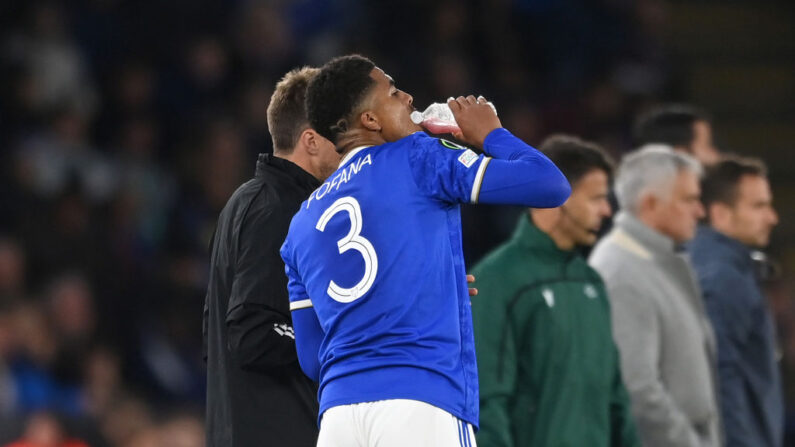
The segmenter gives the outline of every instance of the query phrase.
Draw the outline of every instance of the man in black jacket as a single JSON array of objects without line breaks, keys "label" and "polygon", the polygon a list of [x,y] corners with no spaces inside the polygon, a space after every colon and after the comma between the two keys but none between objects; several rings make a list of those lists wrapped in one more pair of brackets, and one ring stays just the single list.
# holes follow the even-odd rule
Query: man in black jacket
[{"label": "man in black jacket", "polygon": [[276,446],[315,446],[317,435],[317,416],[316,385],[304,375],[298,364],[288,300],[284,266],[279,253],[291,220],[300,205],[319,184],[339,166],[340,158],[332,144],[309,127],[304,102],[307,85],[318,69],[304,68],[289,73],[278,83],[267,111],[268,125],[273,139],[274,155],[261,154],[257,162],[255,177],[238,188],[221,212],[212,244],[209,285],[204,308],[204,339],[208,373],[206,422],[207,428],[207,445],[211,447]]}]

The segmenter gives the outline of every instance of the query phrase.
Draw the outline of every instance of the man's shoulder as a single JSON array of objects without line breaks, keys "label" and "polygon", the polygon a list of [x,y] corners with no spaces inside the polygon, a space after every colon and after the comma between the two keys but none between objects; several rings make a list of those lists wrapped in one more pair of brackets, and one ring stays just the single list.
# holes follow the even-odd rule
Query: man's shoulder
[{"label": "man's shoulder", "polygon": [[580,255],[576,255],[576,256],[572,263],[575,267],[576,273],[580,273],[585,278],[598,281],[600,283],[604,282],[603,281],[601,274],[590,264],[586,258]]},{"label": "man's shoulder", "polygon": [[717,275],[745,275],[752,266],[750,259],[750,254],[738,248],[739,243],[718,234],[712,230],[701,228],[693,240],[689,242],[687,246],[691,262],[700,275],[709,273],[710,276]]},{"label": "man's shoulder", "polygon": [[384,153],[396,150],[400,150],[413,149],[428,144],[432,138],[423,132],[419,131],[406,136],[405,136],[394,141],[388,142],[381,144],[378,150]]},{"label": "man's shoulder", "polygon": [[468,272],[476,278],[473,286],[478,289],[478,295],[471,300],[473,313],[481,316],[485,313],[495,312],[495,309],[505,309],[517,293],[528,285],[538,282],[539,277],[538,273],[526,252],[524,257],[519,245],[510,239],[487,254]]},{"label": "man's shoulder", "polygon": [[728,260],[724,259],[712,259],[701,263],[694,264],[694,268],[697,274],[702,291],[706,299],[713,299],[718,298],[725,300],[734,297],[743,301],[747,300],[752,302],[759,301],[763,295],[752,270],[744,270]]},{"label": "man's shoulder", "polygon": [[249,208],[261,189],[264,181],[261,178],[255,177],[240,185],[231,195],[224,206],[219,215],[220,222],[233,220],[239,218],[241,211]]},{"label": "man's shoulder", "polygon": [[226,204],[235,204],[244,201],[261,189],[265,182],[265,177],[258,176],[249,179],[240,185],[230,196]]},{"label": "man's shoulder", "polygon": [[728,239],[719,237],[711,230],[700,228],[696,235],[687,245],[687,249],[691,263],[700,276],[706,275],[711,277],[718,276],[726,276],[743,275],[742,262],[738,262],[739,254],[727,243]]},{"label": "man's shoulder", "polygon": [[257,177],[245,183],[236,191],[237,197],[233,196],[238,202],[237,206],[240,210],[242,219],[256,219],[270,216],[283,218],[288,222],[297,211],[304,198],[303,194],[294,188],[287,187],[283,184],[278,183],[265,178]]},{"label": "man's shoulder", "polygon": [[598,270],[611,266],[616,266],[631,265],[634,258],[639,257],[628,250],[621,247],[615,239],[615,233],[611,232],[599,241],[595,246],[588,259],[588,264]]},{"label": "man's shoulder", "polygon": [[475,286],[479,288],[492,287],[497,290],[506,291],[517,289],[530,284],[550,279],[554,267],[545,262],[543,258],[529,252],[523,247],[511,239],[496,248],[483,257],[471,270],[476,279]]},{"label": "man's shoulder", "polygon": [[505,267],[513,265],[514,263],[522,261],[517,249],[517,245],[514,241],[509,240],[496,247],[481,258],[472,269],[473,274],[477,272],[485,276],[489,276],[496,273],[504,272]]},{"label": "man's shoulder", "polygon": [[471,149],[453,141],[442,138],[431,136],[422,131],[419,131],[388,144],[395,146],[402,146],[420,150],[425,149],[434,149],[445,150],[462,151],[471,150]]},{"label": "man's shoulder", "polygon": [[653,270],[649,268],[653,258],[640,247],[625,247],[618,241],[614,240],[611,233],[598,242],[588,259],[587,263],[601,278],[606,283],[613,283],[620,281],[640,280]]}]

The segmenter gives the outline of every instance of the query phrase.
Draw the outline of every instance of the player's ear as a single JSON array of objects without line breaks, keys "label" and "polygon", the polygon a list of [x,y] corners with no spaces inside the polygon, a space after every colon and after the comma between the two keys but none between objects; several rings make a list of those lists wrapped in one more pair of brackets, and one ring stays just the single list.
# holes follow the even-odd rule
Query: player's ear
[{"label": "player's ear", "polygon": [[647,192],[642,193],[638,200],[637,207],[639,214],[644,214],[650,212],[655,212],[660,204],[660,200],[658,196],[649,191],[645,191]]},{"label": "player's ear", "polygon": [[375,131],[380,131],[382,127],[379,120],[377,116],[374,112],[370,110],[366,110],[360,114],[360,120],[363,127],[368,130]]},{"label": "player's ear", "polygon": [[303,146],[308,154],[313,156],[317,155],[320,149],[319,139],[320,137],[315,130],[311,128],[308,128],[301,132],[300,138]]},{"label": "player's ear", "polygon": [[318,138],[319,136],[314,129],[308,128],[303,130],[299,136],[298,143],[298,149],[303,151],[312,156],[317,155],[319,149]]},{"label": "player's ear", "polygon": [[719,202],[710,203],[709,209],[705,210],[710,222],[717,228],[725,228],[731,220],[732,212],[732,208],[724,203]]}]

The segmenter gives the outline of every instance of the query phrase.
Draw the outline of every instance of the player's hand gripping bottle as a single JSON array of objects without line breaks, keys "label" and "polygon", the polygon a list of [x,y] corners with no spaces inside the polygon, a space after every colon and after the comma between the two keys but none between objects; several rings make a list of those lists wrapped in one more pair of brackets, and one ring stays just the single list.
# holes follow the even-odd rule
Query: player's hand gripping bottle
[{"label": "player's hand gripping bottle", "polygon": [[[457,123],[451,110],[447,103],[431,103],[423,112],[415,111],[411,113],[410,117],[413,122],[423,127],[433,134],[460,134],[461,130]],[[492,103],[487,102],[497,114],[496,109]]]}]

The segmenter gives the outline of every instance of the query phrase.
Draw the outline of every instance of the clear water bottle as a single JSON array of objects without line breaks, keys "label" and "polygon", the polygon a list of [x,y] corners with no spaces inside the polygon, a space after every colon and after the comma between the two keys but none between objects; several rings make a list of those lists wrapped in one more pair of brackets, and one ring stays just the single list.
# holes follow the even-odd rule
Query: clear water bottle
[{"label": "clear water bottle", "polygon": [[[453,114],[447,103],[433,103],[426,108],[423,112],[415,111],[411,113],[410,117],[413,122],[423,127],[433,134],[455,134],[461,132],[460,128],[457,123]],[[489,104],[496,113],[496,109],[492,103],[488,102]]]}]

